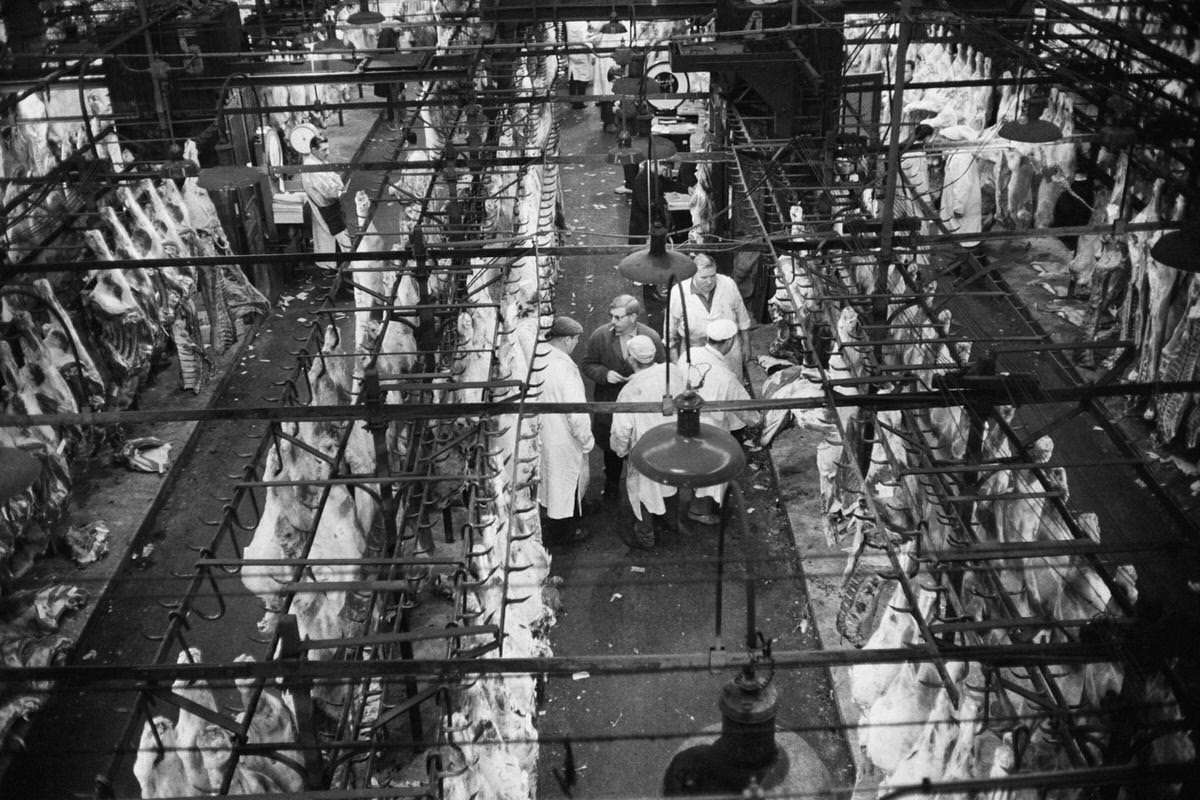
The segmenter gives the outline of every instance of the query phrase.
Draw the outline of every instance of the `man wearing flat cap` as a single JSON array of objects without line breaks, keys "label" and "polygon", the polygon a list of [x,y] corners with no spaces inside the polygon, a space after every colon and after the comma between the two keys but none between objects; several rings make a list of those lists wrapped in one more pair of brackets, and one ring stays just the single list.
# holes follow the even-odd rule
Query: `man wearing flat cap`
[{"label": "man wearing flat cap", "polygon": [[[610,322],[597,328],[588,339],[581,367],[583,374],[594,383],[593,400],[600,402],[614,402],[633,370],[627,357],[629,344],[637,336],[647,337],[655,346],[657,362],[665,361],[665,349],[659,336],[649,327],[641,322],[642,305],[633,295],[623,294],[613,298],[609,306]],[[593,435],[604,453],[605,499],[615,499],[619,493],[619,483],[623,469],[623,459],[612,451],[609,444],[613,415],[596,413],[593,417]]]},{"label": "man wearing flat cap", "polygon": [[[539,503],[547,520],[542,533],[544,544],[563,544],[584,541],[590,534],[578,525],[581,512],[581,502],[589,479],[586,454],[593,449],[594,443],[589,415],[580,411],[567,414],[541,414]],[[554,318],[548,333],[549,350],[541,371],[536,373],[538,400],[542,402],[587,402],[586,393],[580,371],[571,356],[583,333],[582,325],[570,317],[560,316]]]},{"label": "man wearing flat cap", "polygon": [[[654,362],[661,346],[646,336],[633,336],[628,347],[628,359],[634,372],[617,395],[617,402],[660,402],[665,393],[675,397],[686,389],[685,379],[678,368],[670,368],[668,381],[668,365]],[[627,463],[626,486],[629,503],[636,519],[633,540],[626,543],[645,548],[653,546],[657,535],[678,530],[673,515],[668,515],[665,500],[677,493],[675,487],[656,482],[637,472],[632,463]],[[645,412],[620,412],[613,415],[610,445],[617,455],[624,458],[643,435],[652,428],[672,421],[672,417],[664,417],[660,410]],[[643,514],[643,507],[649,516],[648,520]]]},{"label": "man wearing flat cap", "polygon": [[[681,370],[687,370],[688,382],[706,402],[749,399],[748,393],[740,379],[727,368],[726,359],[733,347],[738,333],[737,324],[725,318],[707,323],[699,333],[707,340],[706,344],[693,346],[679,363]],[[715,486],[695,489],[687,509],[688,518],[703,524],[714,525],[719,522],[718,510],[728,485],[723,483]],[[728,431],[740,440],[747,425],[761,425],[761,414],[753,411],[713,411],[706,406],[701,409],[701,421]]]}]

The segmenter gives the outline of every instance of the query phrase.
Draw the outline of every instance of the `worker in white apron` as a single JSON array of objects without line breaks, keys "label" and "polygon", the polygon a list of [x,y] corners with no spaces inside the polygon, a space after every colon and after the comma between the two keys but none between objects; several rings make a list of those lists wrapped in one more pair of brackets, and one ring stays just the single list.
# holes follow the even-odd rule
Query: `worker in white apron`
[{"label": "worker in white apron", "polygon": [[[341,202],[345,187],[339,175],[333,171],[301,172],[301,182],[309,203],[312,221],[313,252],[349,252],[352,246]],[[319,135],[312,138],[308,152],[302,160],[305,166],[327,163],[329,158],[329,144],[327,139]],[[316,267],[326,271],[337,271],[337,260],[317,260]]]}]

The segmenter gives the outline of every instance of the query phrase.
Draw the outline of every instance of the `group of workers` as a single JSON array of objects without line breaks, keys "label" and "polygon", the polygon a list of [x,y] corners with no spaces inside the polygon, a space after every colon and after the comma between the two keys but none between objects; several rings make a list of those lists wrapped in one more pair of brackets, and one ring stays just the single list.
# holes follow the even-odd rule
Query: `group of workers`
[{"label": "group of workers", "polygon": [[[643,320],[643,304],[631,294],[619,294],[609,303],[609,321],[589,334],[579,366],[571,357],[584,334],[581,324],[566,316],[555,317],[548,336],[551,352],[541,378],[542,402],[585,402],[584,377],[592,383],[595,402],[659,402],[665,394],[676,397],[691,388],[706,402],[749,399],[743,380],[749,353],[750,317],[732,278],[719,274],[710,256],[696,255],[697,274],[675,285],[666,326],[667,342]],[[681,518],[704,525],[717,525],[726,485],[707,487],[677,497],[677,489],[642,476],[627,458],[637,441],[650,429],[667,421],[660,411],[582,414],[546,414],[542,421],[540,501],[544,518],[543,537],[548,544],[564,544],[586,540],[590,534],[578,525],[584,511],[583,499],[589,484],[588,454],[598,445],[603,455],[603,499],[610,501],[619,498],[622,477],[635,522],[625,543],[645,549],[668,537],[687,532]],[[740,441],[762,421],[759,412],[725,412],[702,409],[701,420],[730,432]]]}]

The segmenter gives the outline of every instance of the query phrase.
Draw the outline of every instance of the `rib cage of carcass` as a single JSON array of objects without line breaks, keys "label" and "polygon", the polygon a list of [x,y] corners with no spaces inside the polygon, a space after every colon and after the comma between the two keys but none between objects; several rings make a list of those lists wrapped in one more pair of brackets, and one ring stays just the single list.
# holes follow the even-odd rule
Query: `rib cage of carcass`
[{"label": "rib cage of carcass", "polygon": [[[294,619],[300,637],[324,640],[308,646],[304,658],[380,659],[422,657],[527,656],[544,654],[553,612],[541,599],[550,561],[540,543],[532,455],[537,452],[535,420],[521,414],[394,423],[368,431],[360,421],[286,423],[269,428],[210,549],[241,560],[240,581],[268,605],[263,631],[274,634],[263,657],[277,658],[275,641]],[[517,266],[482,260],[462,282],[454,279],[455,266],[427,258],[428,279],[416,287],[416,264],[397,259],[381,272],[349,269],[358,308],[375,306],[381,313],[354,312],[339,328],[314,326],[295,374],[285,385],[285,397],[297,405],[363,404],[368,418],[377,374],[381,399],[446,404],[520,398],[536,362],[541,314],[558,265],[548,258]],[[422,757],[402,769],[384,748],[368,755],[334,748],[321,753],[330,788],[419,784],[451,796],[530,797],[537,751],[533,676],[497,676],[462,684],[413,687],[380,678],[314,684],[312,695],[332,741],[373,741],[408,717],[387,711],[410,697],[427,724],[421,741],[438,740],[428,773]],[[264,771],[235,746],[230,757],[216,731],[203,730],[196,741],[216,744],[209,785],[219,777],[234,788],[260,787]],[[521,172],[515,205],[533,207],[523,220],[552,219],[558,196],[557,172],[534,164]],[[406,177],[411,194],[426,198],[399,227],[407,235],[420,225],[427,243],[439,244],[441,235],[428,219],[443,208],[450,191]],[[556,148],[557,125],[534,115],[520,121],[525,147]],[[356,198],[365,233],[359,249],[387,250],[367,197]],[[142,743],[177,735],[181,722],[145,718]],[[166,652],[186,652],[185,631],[175,622]],[[390,471],[404,478],[389,489],[360,478]],[[500,115],[501,141],[517,142],[508,113]],[[488,191],[488,175],[475,182],[460,182],[454,191]],[[424,324],[437,324],[436,347],[427,351]],[[450,126],[427,139],[442,145],[455,136]],[[553,113],[548,104],[532,103],[537,115]],[[432,315],[420,312],[426,302],[441,310]],[[387,452],[389,464],[375,463],[379,452]],[[372,644],[346,640],[368,635]]]},{"label": "rib cage of carcass", "polygon": [[[107,269],[99,264],[84,277],[78,303],[58,299],[74,296],[77,286],[64,280],[57,288],[44,279],[5,286],[1,324],[15,334],[3,352],[5,407],[12,412],[49,413],[126,408],[133,402],[169,341],[175,349],[181,387],[198,391],[210,374],[214,356],[226,350],[240,334],[248,316],[265,314],[267,303],[236,265],[199,269],[175,268],[141,269],[135,266]],[[185,201],[173,183],[145,181],[115,190],[101,212],[102,228],[82,231],[87,250],[96,262],[215,254],[212,231],[192,226],[187,205],[212,205],[199,187],[184,187],[194,198]],[[59,523],[71,493],[70,463],[86,433],[79,429],[43,426],[33,429],[3,428],[4,441],[34,446],[44,464],[43,475],[32,487],[6,505],[0,553],[0,569],[18,575],[60,534]]]}]

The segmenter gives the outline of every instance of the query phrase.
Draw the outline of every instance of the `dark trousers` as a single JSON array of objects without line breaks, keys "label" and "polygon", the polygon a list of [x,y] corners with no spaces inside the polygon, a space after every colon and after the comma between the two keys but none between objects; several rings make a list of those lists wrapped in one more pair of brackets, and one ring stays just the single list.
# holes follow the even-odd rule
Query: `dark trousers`
[{"label": "dark trousers", "polygon": [[[570,79],[569,84],[569,95],[576,98],[585,95],[588,81]],[[572,107],[577,109],[584,108],[585,104],[579,100],[572,101]]]},{"label": "dark trousers", "polygon": [[601,121],[604,126],[615,125],[616,121],[614,111],[614,105],[613,101],[602,101],[598,103],[600,109]]},{"label": "dark trousers", "polygon": [[636,190],[635,183],[636,177],[638,173],[638,169],[637,165],[627,164],[622,165],[624,185],[632,191]]},{"label": "dark trousers", "polygon": [[593,435],[596,443],[601,449],[603,453],[605,484],[618,484],[624,468],[624,458],[620,457],[611,449],[610,441],[612,422],[612,416],[607,414],[594,414],[592,424]]}]

